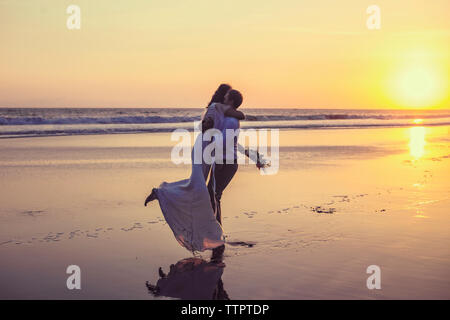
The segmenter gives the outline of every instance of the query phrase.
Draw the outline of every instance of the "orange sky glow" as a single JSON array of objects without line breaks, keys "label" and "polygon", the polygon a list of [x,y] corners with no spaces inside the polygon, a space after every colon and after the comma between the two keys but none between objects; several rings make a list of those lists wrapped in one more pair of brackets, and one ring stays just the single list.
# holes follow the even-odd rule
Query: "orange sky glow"
[{"label": "orange sky glow", "polygon": [[[352,0],[338,1],[330,0],[310,1],[288,0],[205,1],[83,0],[58,1],[44,0],[25,1],[0,0],[0,71],[0,107],[203,107],[219,83],[228,82],[244,93],[244,107],[311,108],[450,108],[449,86],[450,64],[450,2],[446,0],[421,1],[417,0]],[[81,30],[69,30],[66,26],[68,15],[65,10],[72,3],[81,8]],[[381,29],[369,30],[365,24],[369,16],[365,9],[374,3],[381,8]]]}]

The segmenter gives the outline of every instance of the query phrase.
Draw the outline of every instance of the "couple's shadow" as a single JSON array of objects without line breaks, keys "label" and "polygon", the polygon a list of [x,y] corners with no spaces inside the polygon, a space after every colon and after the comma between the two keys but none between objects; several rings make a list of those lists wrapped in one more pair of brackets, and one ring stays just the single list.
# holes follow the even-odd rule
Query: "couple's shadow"
[{"label": "couple's shadow", "polygon": [[189,300],[229,300],[229,296],[224,289],[223,283],[221,278],[225,267],[224,263],[220,261],[208,262],[200,258],[193,257],[180,260],[176,264],[172,264],[167,275],[159,268],[159,278],[155,286],[146,281],[148,292],[155,296],[161,296]]}]

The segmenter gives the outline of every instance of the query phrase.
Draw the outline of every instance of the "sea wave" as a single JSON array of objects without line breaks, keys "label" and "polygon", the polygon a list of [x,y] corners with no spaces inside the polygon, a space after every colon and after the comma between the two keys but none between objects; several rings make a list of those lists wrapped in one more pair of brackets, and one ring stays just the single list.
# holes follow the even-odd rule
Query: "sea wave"
[{"label": "sea wave", "polygon": [[121,117],[67,117],[55,118],[33,117],[0,117],[0,125],[52,125],[75,124],[134,124],[157,123],[169,123],[190,122],[199,120],[200,116],[195,117],[167,116],[168,117],[160,116],[125,116]]},{"label": "sea wave", "polygon": [[[112,109],[99,111],[91,109],[86,110],[74,109],[78,112],[69,109],[69,111],[61,109],[53,110],[24,111],[20,109],[14,110],[10,113],[0,109],[0,126],[23,125],[73,125],[78,124],[82,125],[97,124],[147,124],[170,123],[187,123],[200,120],[200,116],[202,109],[190,109],[186,110],[176,109],[162,109],[157,112],[153,111],[145,111],[133,109],[128,112],[126,110],[118,111]],[[332,110],[284,109],[246,109],[246,122],[298,121],[349,120],[386,120],[429,119],[450,118],[450,113],[448,110],[441,112],[388,111]],[[152,115],[145,115],[148,113],[152,113]]]},{"label": "sea wave", "polygon": [[346,113],[339,114],[333,113],[329,114],[325,114],[297,115],[259,115],[255,116],[250,114],[246,115],[246,121],[279,121],[302,120],[316,121],[317,120],[345,120],[368,119],[388,120],[399,119],[430,119],[443,118],[450,117],[450,114],[344,114]]},{"label": "sea wave", "polygon": [[[0,108],[0,137],[21,136],[103,134],[120,133],[157,132],[168,132],[178,129],[194,130],[193,123],[200,120],[200,115],[204,112],[205,108],[50,108]],[[241,128],[261,128],[300,129],[333,128],[385,127],[420,125],[450,125],[450,110],[377,110],[319,109],[255,109],[245,108],[246,120],[241,122]]]},{"label": "sea wave", "polygon": [[[194,131],[194,122],[184,123],[160,123],[138,124],[82,124],[60,125],[32,125],[24,126],[20,125],[0,126],[0,138],[24,136],[72,135],[105,134],[130,133],[171,132],[177,129],[182,129],[190,131]],[[450,126],[450,117],[447,118],[427,119],[417,122],[410,119],[392,119],[388,120],[370,119],[324,120],[318,121],[300,120],[278,121],[245,121],[241,122],[241,129],[329,129],[338,128],[342,129],[361,128],[390,127],[434,126],[441,126],[445,125]]]}]

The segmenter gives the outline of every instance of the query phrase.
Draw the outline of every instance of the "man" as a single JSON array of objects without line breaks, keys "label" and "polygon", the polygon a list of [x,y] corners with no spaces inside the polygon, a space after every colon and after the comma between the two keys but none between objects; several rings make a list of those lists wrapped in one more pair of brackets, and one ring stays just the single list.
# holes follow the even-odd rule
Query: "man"
[{"label": "man", "polygon": [[[210,195],[212,207],[216,214],[216,218],[219,223],[222,224],[221,217],[220,201],[224,190],[231,181],[237,171],[238,167],[236,154],[237,148],[237,136],[234,134],[234,141],[227,144],[226,129],[234,131],[239,129],[239,122],[236,118],[226,117],[224,120],[224,128],[222,132],[223,138],[223,161],[215,161],[214,180],[210,178],[208,185],[208,190]],[[215,192],[214,189],[214,181],[215,183]]]},{"label": "man", "polygon": [[[217,221],[222,224],[221,206],[220,203],[223,191],[231,181],[238,169],[237,154],[238,130],[240,126],[238,119],[231,117],[225,117],[222,134],[223,140],[223,158],[221,162],[216,160],[214,172],[214,179],[210,179],[208,183],[208,190],[210,195],[212,208],[215,212]],[[241,93],[236,90],[231,90],[226,94],[224,103],[231,106],[236,110],[242,103],[243,99]],[[224,250],[224,245],[213,250],[212,260],[220,260]],[[234,132],[229,132],[228,137],[234,138],[234,141],[227,141],[227,129]]]},{"label": "man", "polygon": [[[227,130],[232,130],[233,134],[240,127],[238,119],[231,117],[225,117],[222,134],[223,140],[223,161],[217,161],[216,159],[214,174],[214,179],[209,179],[208,188],[213,209],[216,213],[216,219],[222,225],[221,218],[220,202],[223,191],[231,181],[238,169],[237,156],[237,150],[238,134],[228,135],[235,140],[231,142],[227,142]],[[224,103],[231,106],[236,109],[242,104],[243,98],[239,91],[235,90],[231,90],[226,94]],[[216,187],[214,193],[214,181]]]}]

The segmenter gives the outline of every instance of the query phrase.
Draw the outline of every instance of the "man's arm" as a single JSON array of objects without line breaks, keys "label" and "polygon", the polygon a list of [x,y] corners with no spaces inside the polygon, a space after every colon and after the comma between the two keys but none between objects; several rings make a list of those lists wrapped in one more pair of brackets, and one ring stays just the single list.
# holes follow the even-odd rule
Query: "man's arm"
[{"label": "man's arm", "polygon": [[[244,120],[245,116],[243,112],[239,111],[238,111],[234,108],[230,106],[231,107],[228,107],[224,113],[225,118],[226,117],[231,117],[240,120]],[[202,122],[202,133],[206,132],[205,131],[214,127],[214,121],[211,117],[205,116],[205,117]]]},{"label": "man's arm", "polygon": [[239,120],[244,120],[245,118],[245,114],[240,111],[239,111],[232,107],[231,107],[227,109],[224,114],[226,116],[235,118]]}]

